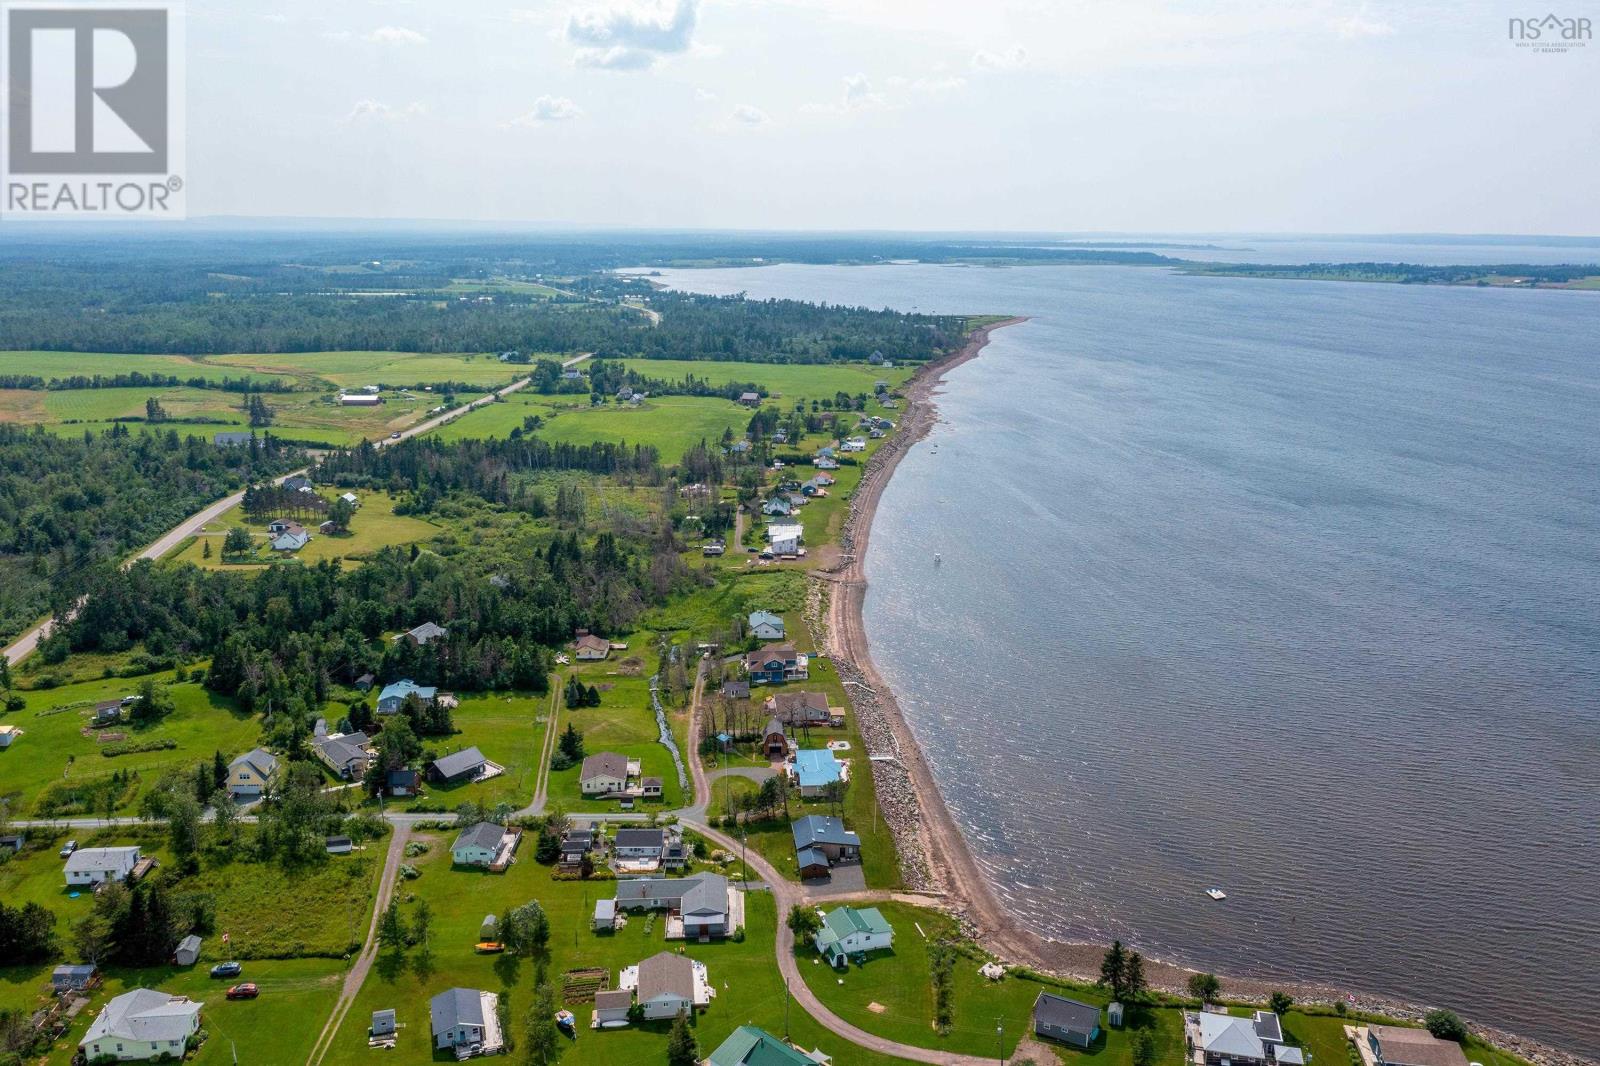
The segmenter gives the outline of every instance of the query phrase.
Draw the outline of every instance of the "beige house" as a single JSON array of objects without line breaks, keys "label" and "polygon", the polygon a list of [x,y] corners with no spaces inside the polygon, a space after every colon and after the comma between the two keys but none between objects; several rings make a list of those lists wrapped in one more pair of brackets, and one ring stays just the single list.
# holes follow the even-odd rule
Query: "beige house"
[{"label": "beige house", "polygon": [[263,749],[257,748],[235,758],[229,765],[228,771],[227,790],[233,798],[254,798],[262,796],[269,792],[276,779],[278,768],[278,759]]}]

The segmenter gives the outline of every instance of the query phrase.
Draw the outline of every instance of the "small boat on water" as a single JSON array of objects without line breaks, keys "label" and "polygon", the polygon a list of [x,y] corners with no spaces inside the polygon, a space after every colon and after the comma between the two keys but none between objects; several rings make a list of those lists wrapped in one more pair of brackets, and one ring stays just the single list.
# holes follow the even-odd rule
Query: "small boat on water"
[{"label": "small boat on water", "polygon": [[941,565],[942,561],[940,554],[935,553],[934,558],[934,565],[937,567]]},{"label": "small boat on water", "polygon": [[1206,889],[1206,895],[1215,901],[1221,901],[1227,899],[1226,894],[1222,889],[1215,887]]}]

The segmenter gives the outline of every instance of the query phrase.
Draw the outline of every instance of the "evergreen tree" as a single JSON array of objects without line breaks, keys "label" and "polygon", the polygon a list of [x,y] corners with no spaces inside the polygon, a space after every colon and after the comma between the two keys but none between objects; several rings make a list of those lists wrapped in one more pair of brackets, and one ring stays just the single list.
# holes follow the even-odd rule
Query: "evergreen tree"
[{"label": "evergreen tree", "polygon": [[1104,955],[1100,970],[1099,984],[1109,989],[1113,995],[1120,996],[1125,980],[1127,961],[1125,949],[1118,938]]},{"label": "evergreen tree", "polygon": [[680,1011],[674,1021],[669,1037],[667,1052],[668,1066],[696,1066],[700,1058],[697,1043],[693,1033],[689,1026],[685,1012]]}]

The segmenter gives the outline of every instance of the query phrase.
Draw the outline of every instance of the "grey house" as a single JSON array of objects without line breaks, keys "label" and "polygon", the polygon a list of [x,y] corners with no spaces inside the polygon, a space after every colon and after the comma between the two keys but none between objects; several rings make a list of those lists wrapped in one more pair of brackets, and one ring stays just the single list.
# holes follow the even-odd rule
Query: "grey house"
[{"label": "grey house", "polygon": [[819,867],[825,869],[837,863],[850,864],[858,863],[862,854],[859,835],[845,828],[841,819],[829,816],[807,815],[792,822],[792,832],[798,860],[802,871]]},{"label": "grey house", "polygon": [[1082,1002],[1041,991],[1033,1007],[1033,1022],[1035,1034],[1041,1037],[1062,1042],[1080,1048],[1088,1048],[1101,1034],[1099,1008]]},{"label": "grey house", "polygon": [[455,783],[467,781],[476,777],[487,761],[477,747],[473,746],[437,759],[431,766],[430,771],[434,780],[443,783]]},{"label": "grey house", "polygon": [[430,1000],[430,1027],[437,1049],[468,1048],[479,1044],[484,1054],[497,1053],[503,1046],[497,1013],[498,995],[486,991],[456,987],[440,993]]},{"label": "grey house", "polygon": [[707,873],[688,878],[643,878],[616,881],[616,904],[619,909],[676,911],[682,916],[685,939],[727,936],[732,932],[729,911],[729,891],[727,879],[720,875]]}]

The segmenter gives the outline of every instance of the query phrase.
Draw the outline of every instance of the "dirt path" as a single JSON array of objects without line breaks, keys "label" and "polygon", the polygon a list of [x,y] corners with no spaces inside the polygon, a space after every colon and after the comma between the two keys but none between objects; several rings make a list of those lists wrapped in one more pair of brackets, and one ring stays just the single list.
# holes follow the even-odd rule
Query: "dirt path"
[{"label": "dirt path", "polygon": [[410,838],[411,826],[408,822],[392,822],[391,839],[363,949],[347,974],[330,1017],[320,1033],[308,1059],[308,1066],[318,1066],[327,1054],[337,1034],[377,956],[378,948],[377,929],[381,916],[392,898],[406,843]]},{"label": "dirt path", "polygon": [[520,815],[542,815],[547,802],[547,791],[551,762],[558,740],[559,709],[563,690],[560,675],[555,675],[551,681],[551,695],[547,721],[546,735],[541,746],[539,767],[534,795],[528,807],[516,813]]},{"label": "dirt path", "polygon": [[700,751],[702,720],[702,703],[707,675],[709,659],[702,657],[698,664],[690,701],[686,759],[689,767],[693,788],[693,804],[687,814],[698,814],[698,820],[703,820],[712,798],[709,781],[701,760]]}]

